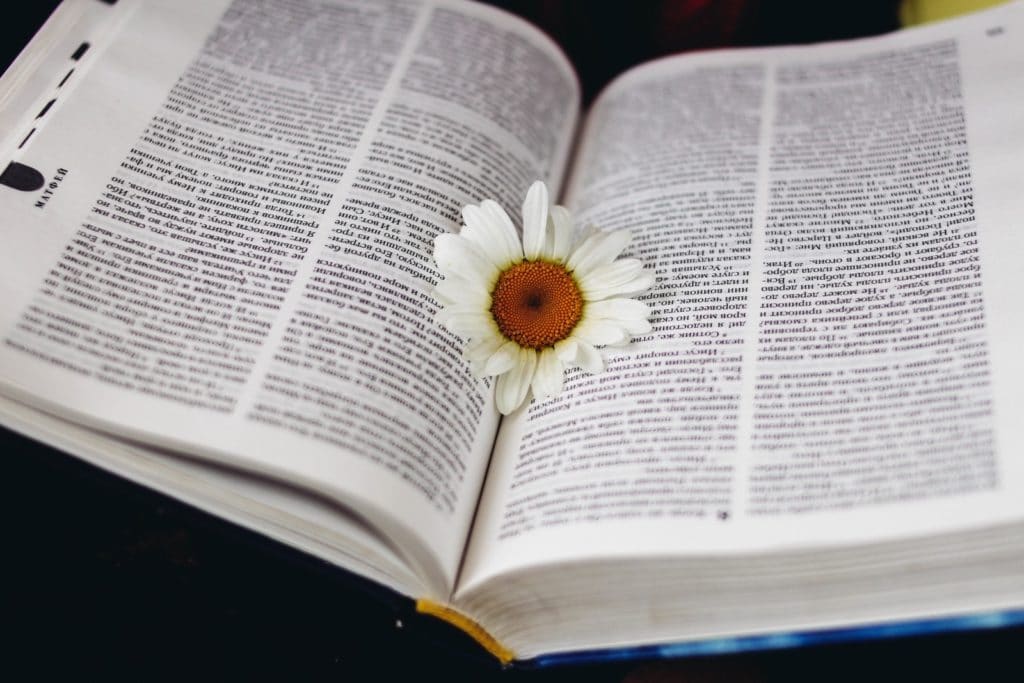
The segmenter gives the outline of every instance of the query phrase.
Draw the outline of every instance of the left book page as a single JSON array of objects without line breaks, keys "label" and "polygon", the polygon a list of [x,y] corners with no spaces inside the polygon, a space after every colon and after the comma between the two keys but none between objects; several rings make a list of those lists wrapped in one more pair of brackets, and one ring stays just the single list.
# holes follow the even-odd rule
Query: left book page
[{"label": "left book page", "polygon": [[161,1],[117,3],[105,39],[89,46],[53,84],[53,103],[43,115],[29,107],[0,144],[5,157],[39,173],[43,187],[0,190],[5,246],[0,261],[0,392],[91,427],[290,482],[350,506],[405,551],[439,598],[451,587],[498,423],[487,383],[473,378],[461,360],[457,340],[433,325],[430,289],[438,278],[430,256],[434,235],[458,228],[461,205],[492,196],[511,210],[532,180],[561,178],[578,114],[578,86],[566,60],[540,31],[493,9],[455,2],[225,0],[184,5]]}]

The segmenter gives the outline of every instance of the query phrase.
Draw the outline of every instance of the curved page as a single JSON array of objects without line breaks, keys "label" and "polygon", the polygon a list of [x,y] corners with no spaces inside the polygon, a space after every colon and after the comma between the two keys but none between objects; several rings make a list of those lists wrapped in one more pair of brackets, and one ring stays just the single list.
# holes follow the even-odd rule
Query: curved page
[{"label": "curved page", "polygon": [[68,61],[74,72],[54,87],[57,102],[37,121],[34,107],[12,133],[15,161],[39,173],[45,185],[20,191],[0,187],[5,247],[0,256],[0,382],[5,393],[88,425],[291,481],[350,505],[404,548],[439,598],[448,596],[497,425],[488,383],[473,378],[459,357],[459,342],[432,324],[431,288],[438,278],[430,257],[434,235],[458,227],[460,206],[490,195],[512,209],[534,178],[561,178],[578,106],[578,87],[565,59],[540,32],[497,11],[462,3],[404,1],[224,0],[209,3],[119,2],[117,33]]},{"label": "curved page", "polygon": [[465,575],[468,586],[494,574],[542,563],[635,556],[759,552],[860,543],[965,529],[1020,518],[1024,510],[1020,422],[1015,414],[1024,400],[1024,369],[1018,351],[1024,320],[1017,297],[1022,288],[1021,157],[1024,92],[1021,4],[954,22],[866,40],[808,47],[722,52],[663,60],[634,70],[607,89],[589,116],[568,198],[583,222],[635,232],[631,251],[656,270],[660,281],[648,295],[655,330],[625,351],[612,354],[603,375],[570,374],[559,400],[535,405],[503,424]]}]

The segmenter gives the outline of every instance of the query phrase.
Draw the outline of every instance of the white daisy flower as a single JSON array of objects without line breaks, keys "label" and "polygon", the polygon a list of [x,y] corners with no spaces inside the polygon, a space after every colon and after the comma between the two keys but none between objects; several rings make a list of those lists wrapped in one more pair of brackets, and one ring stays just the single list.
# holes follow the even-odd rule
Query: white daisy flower
[{"label": "white daisy flower", "polygon": [[648,305],[628,297],[649,289],[655,278],[637,259],[617,259],[631,240],[629,231],[600,232],[590,228],[574,242],[571,214],[564,206],[550,206],[546,185],[538,181],[530,187],[524,202],[522,240],[507,213],[492,199],[463,208],[464,226],[459,234],[442,234],[435,239],[434,258],[444,278],[432,293],[442,307],[437,320],[452,332],[469,340],[463,353],[476,377],[497,376],[496,403],[499,412],[508,415],[523,403],[531,389],[538,401],[558,394],[562,390],[564,367],[577,365],[591,374],[604,370],[604,361],[596,346],[628,344],[632,336],[650,332]]}]

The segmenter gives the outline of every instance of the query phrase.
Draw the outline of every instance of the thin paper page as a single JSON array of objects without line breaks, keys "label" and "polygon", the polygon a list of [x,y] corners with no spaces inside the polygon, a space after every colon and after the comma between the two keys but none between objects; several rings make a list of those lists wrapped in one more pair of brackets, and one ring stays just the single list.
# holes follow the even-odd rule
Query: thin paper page
[{"label": "thin paper page", "polygon": [[407,562],[369,527],[343,507],[285,484],[219,467],[215,464],[157,450],[85,428],[0,396],[0,408],[6,426],[49,445],[71,452],[93,464],[148,487],[164,492],[199,508],[371,578],[397,591],[414,594],[422,591],[422,578],[411,573]]},{"label": "thin paper page", "polygon": [[434,234],[457,227],[460,206],[483,195],[508,202],[535,178],[561,177],[575,119],[579,92],[566,61],[540,32],[495,10],[458,3],[310,1],[290,3],[225,1],[184,8],[175,3],[124,3],[125,24],[109,45],[93,46],[93,58],[18,157],[45,175],[49,192],[36,196],[5,190],[2,198],[8,247],[3,256],[0,365],[7,392],[85,423],[276,476],[350,503],[406,547],[429,547],[423,569],[436,587],[451,581],[495,434],[489,384],[471,376],[459,355],[457,340],[434,326],[430,288],[437,279],[430,256]]},{"label": "thin paper page", "polygon": [[604,375],[570,374],[563,397],[523,412],[504,425],[466,572],[469,582],[480,576],[536,562],[623,555],[757,551],[793,545],[843,543],[962,528],[1021,516],[1022,471],[1014,454],[1022,433],[1011,412],[1021,403],[1022,364],[1014,350],[1024,319],[1011,298],[1021,287],[1022,242],[1015,227],[1024,205],[1009,179],[1020,176],[1022,57],[1013,33],[1024,30],[1019,5],[954,23],[843,45],[723,53],[667,60],[640,68],[608,88],[591,113],[568,200],[583,222],[635,231],[632,252],[656,268],[661,282],[649,295],[655,329],[626,352],[615,353]]}]

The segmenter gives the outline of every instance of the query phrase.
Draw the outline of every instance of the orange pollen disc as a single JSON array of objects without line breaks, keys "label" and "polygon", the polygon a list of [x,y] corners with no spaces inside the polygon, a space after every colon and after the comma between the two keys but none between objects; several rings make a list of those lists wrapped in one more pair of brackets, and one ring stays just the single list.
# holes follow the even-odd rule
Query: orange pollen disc
[{"label": "orange pollen disc", "polygon": [[538,349],[550,346],[568,337],[579,321],[583,310],[583,297],[574,279],[561,265],[541,261],[517,263],[500,274],[492,294],[491,312],[499,328],[503,334],[523,347]]}]

